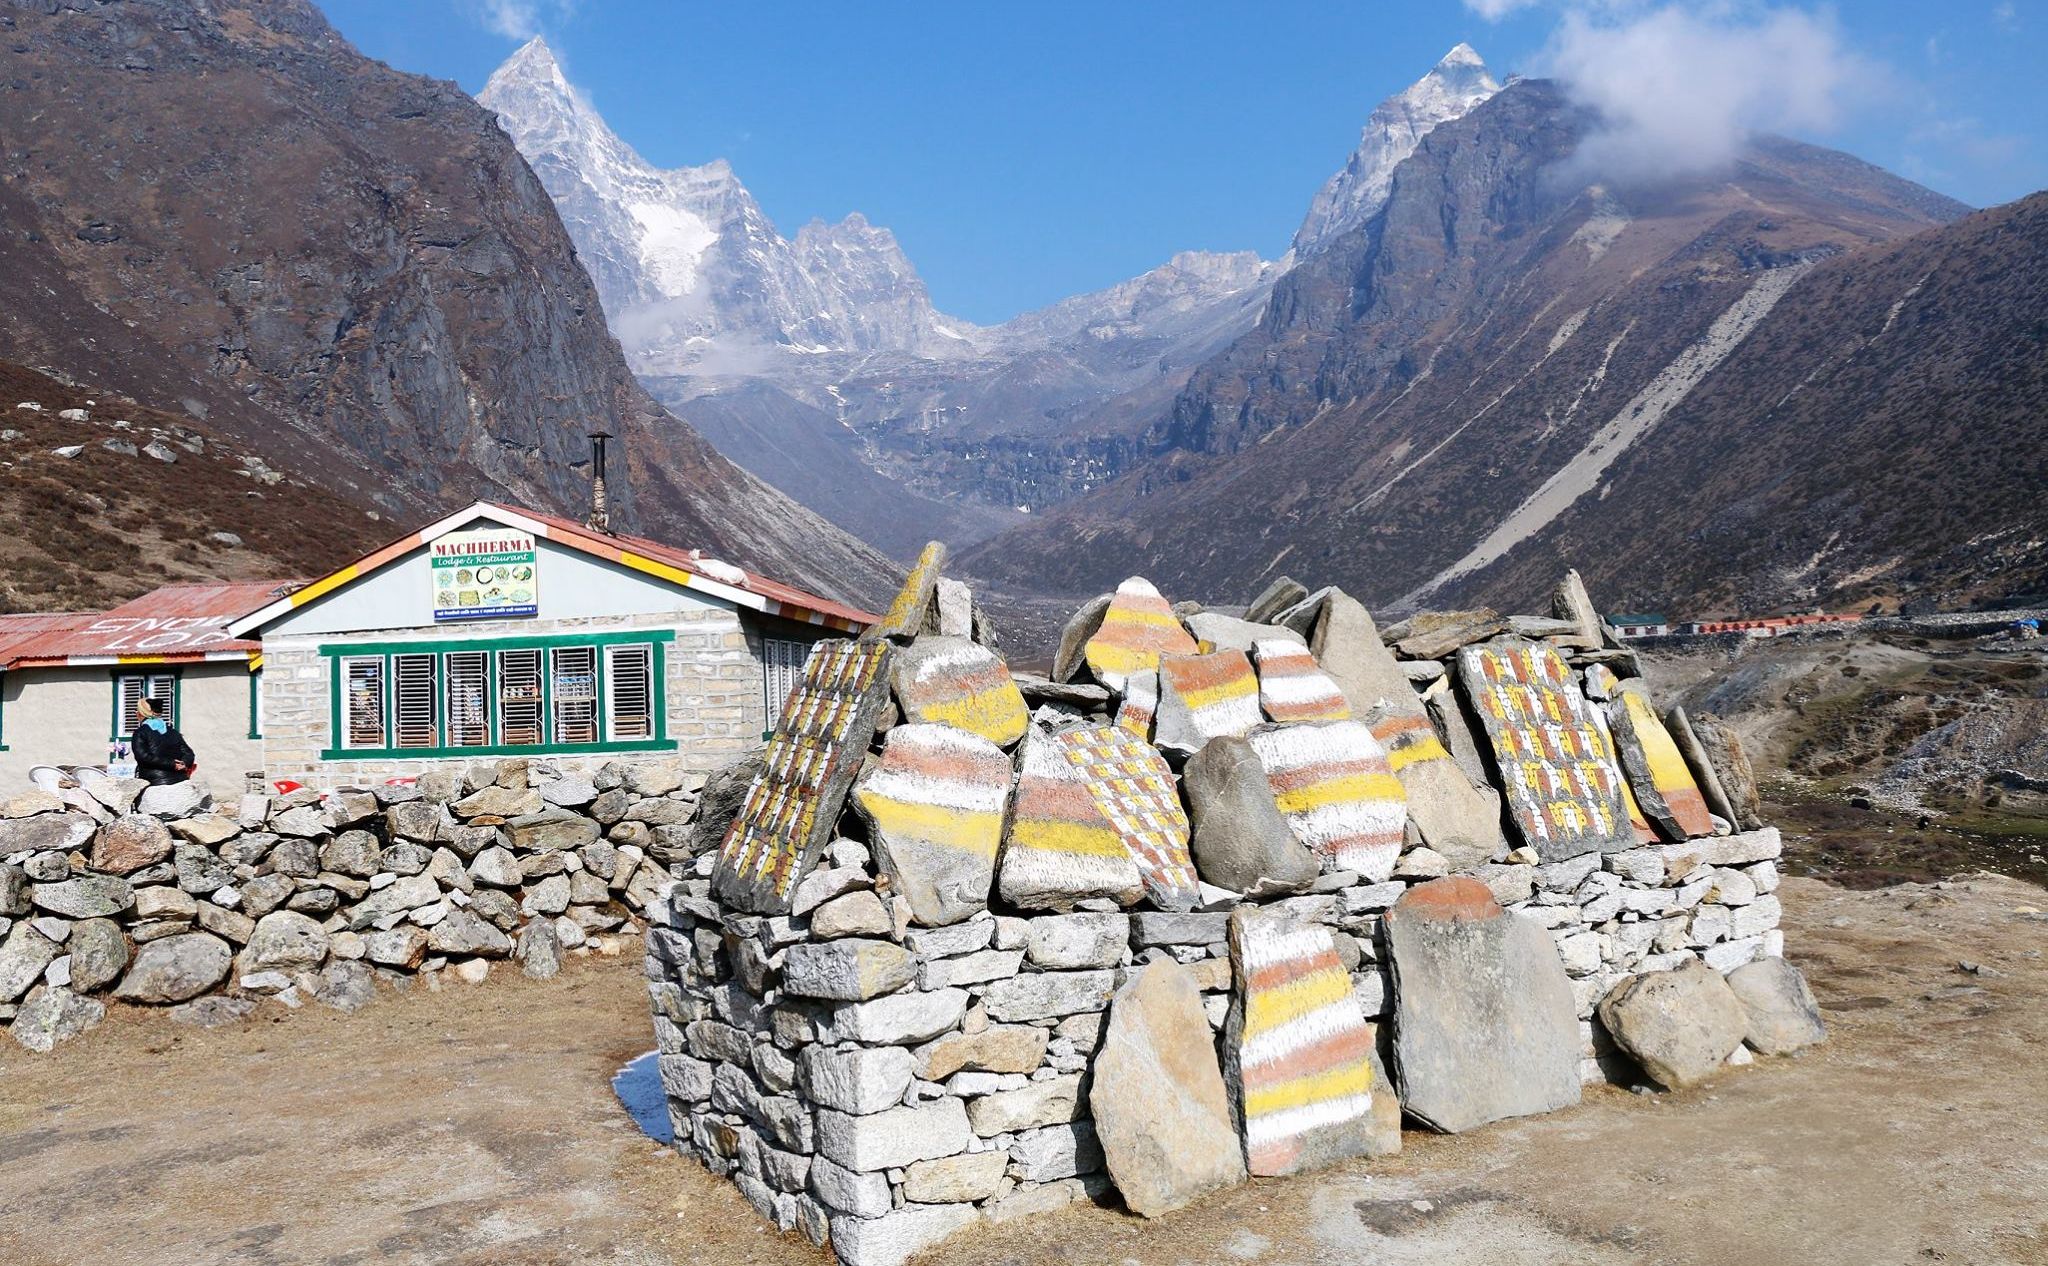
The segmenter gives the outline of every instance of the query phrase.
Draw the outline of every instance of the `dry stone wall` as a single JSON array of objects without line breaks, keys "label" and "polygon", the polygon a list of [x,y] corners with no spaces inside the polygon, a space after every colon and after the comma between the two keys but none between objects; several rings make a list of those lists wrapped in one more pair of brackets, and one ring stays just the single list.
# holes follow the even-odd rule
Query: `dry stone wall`
[{"label": "dry stone wall", "polygon": [[701,778],[670,762],[607,765],[587,775],[520,759],[435,770],[410,784],[246,797],[216,805],[193,783],[148,789],[140,781],[83,775],[80,784],[22,793],[0,806],[0,1020],[21,1044],[44,1052],[104,1020],[109,1003],[169,1007],[174,1018],[208,1026],[243,1018],[261,1006],[300,1006],[310,1001],[352,1011],[371,1000],[379,987],[437,986],[445,974],[474,983],[503,963],[542,979],[557,974],[567,957],[620,954],[667,896],[669,860],[687,856]]},{"label": "dry stone wall", "polygon": [[[1062,637],[1053,680],[992,671],[940,627],[984,629],[929,550],[880,641],[896,659],[894,706],[825,730],[793,704],[780,733],[869,749],[850,790],[821,777],[793,810],[786,770],[709,815],[669,897],[648,909],[647,968],[661,1072],[678,1148],[739,1187],[765,1220],[831,1247],[848,1266],[895,1263],[965,1228],[1095,1198],[1153,1216],[1249,1174],[1280,1174],[1399,1149],[1402,1116],[1451,1132],[1576,1103],[1581,1084],[1732,1064],[1818,1038],[1817,1016],[1797,972],[1779,959],[1778,832],[1711,820],[1694,836],[1669,812],[1643,824],[1626,780],[1638,768],[1669,801],[1686,777],[1669,756],[1713,744],[1691,731],[1631,754],[1615,747],[1669,723],[1638,704],[1623,727],[1606,723],[1634,663],[1566,582],[1551,617],[1434,613],[1380,631],[1342,592],[1276,584],[1251,612],[1172,605],[1141,578],[1085,605]],[[719,898],[781,822],[837,834],[784,874],[773,903]],[[1680,1061],[1649,1005],[1625,1005],[1632,981],[1682,970],[1686,1003],[1714,1022],[1685,1029]],[[1016,726],[1008,688],[1033,710]],[[1748,992],[1721,982],[1748,967]]]}]

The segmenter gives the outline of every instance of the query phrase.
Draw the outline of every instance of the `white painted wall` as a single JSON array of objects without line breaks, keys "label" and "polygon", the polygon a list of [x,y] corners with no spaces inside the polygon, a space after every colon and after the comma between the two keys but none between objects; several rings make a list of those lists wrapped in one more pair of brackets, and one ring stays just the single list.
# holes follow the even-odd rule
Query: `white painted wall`
[{"label": "white painted wall", "polygon": [[[28,770],[35,765],[103,764],[107,759],[113,710],[114,683],[110,666],[19,669],[0,674],[0,732],[7,750],[0,752],[0,795],[11,794],[28,786]],[[241,793],[244,772],[262,769],[262,743],[248,738],[249,672],[242,662],[219,662],[182,665],[178,724],[200,763],[199,779],[219,799]],[[158,671],[138,664],[137,671]]]}]

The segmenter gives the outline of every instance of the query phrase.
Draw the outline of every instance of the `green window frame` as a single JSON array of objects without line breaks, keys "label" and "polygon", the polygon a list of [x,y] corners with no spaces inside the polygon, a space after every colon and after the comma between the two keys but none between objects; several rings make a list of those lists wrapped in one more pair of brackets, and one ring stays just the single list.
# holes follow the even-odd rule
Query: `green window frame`
[{"label": "green window frame", "polygon": [[262,739],[261,685],[262,673],[261,666],[252,667],[248,675],[248,739],[253,741]]},{"label": "green window frame", "polygon": [[[321,752],[321,760],[439,759],[478,756],[593,754],[676,750],[677,744],[667,733],[665,661],[675,635],[672,629],[621,633],[322,645],[318,649],[329,665],[331,744]],[[651,727],[622,726],[616,718],[610,676],[613,660],[633,661],[644,648]],[[579,675],[578,690],[589,688],[582,678],[596,677],[587,713],[557,709],[555,676],[561,663],[576,664],[580,656],[557,656],[563,650],[587,652],[592,673]],[[399,660],[406,657],[414,673],[420,656],[432,656],[434,667],[429,719],[421,717],[419,696],[408,696],[403,710]],[[472,707],[477,696],[469,685],[458,697],[450,671],[450,657],[481,656],[483,715],[479,732]],[[359,696],[355,717],[376,736],[373,742],[351,746],[345,702]],[[515,733],[539,733],[538,743],[507,743],[507,704],[520,710]],[[484,738],[481,744],[455,744],[450,725],[459,703],[469,721],[455,728]],[[595,733],[594,741],[559,742],[558,732],[573,725],[577,733]],[[401,743],[401,736],[415,739],[430,724],[434,744]],[[508,678],[506,652],[539,652],[531,660],[515,654]],[[468,670],[477,662],[465,657],[457,662]]]},{"label": "green window frame", "polygon": [[170,715],[165,719],[174,727],[179,726],[182,719],[182,670],[156,665],[118,667],[110,671],[110,742],[126,742],[135,730],[131,701],[124,700],[124,682],[132,680],[144,683],[136,698],[146,694],[153,695],[149,682],[166,679],[169,683]]}]

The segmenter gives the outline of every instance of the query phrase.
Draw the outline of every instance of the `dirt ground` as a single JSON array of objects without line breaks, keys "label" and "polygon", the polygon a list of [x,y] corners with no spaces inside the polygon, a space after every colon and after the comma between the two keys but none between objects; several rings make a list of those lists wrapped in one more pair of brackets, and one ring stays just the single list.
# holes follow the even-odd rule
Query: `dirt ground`
[{"label": "dirt ground", "polygon": [[[1762,1061],[1691,1094],[1645,1095],[1600,1088],[1577,1110],[1452,1138],[1410,1133],[1402,1155],[1289,1180],[1260,1180],[1153,1223],[1094,1206],[976,1231],[932,1255],[948,1263],[1126,1262],[1152,1266],[1221,1262],[1270,1264],[1718,1263],[2048,1263],[2048,907],[2041,888],[1987,875],[1950,885],[1853,892],[1802,879],[1785,882],[1787,944],[1820,995],[1834,1039],[1801,1058]],[[652,1045],[636,961],[586,961],[551,983],[498,974],[481,986],[385,995],[353,1017],[314,1007],[208,1033],[129,1009],[49,1057],[0,1049],[0,1260],[15,1266],[199,1266],[204,1263],[719,1263],[823,1263],[822,1253],[765,1229],[733,1189],[640,1135],[608,1087],[617,1068]]]}]

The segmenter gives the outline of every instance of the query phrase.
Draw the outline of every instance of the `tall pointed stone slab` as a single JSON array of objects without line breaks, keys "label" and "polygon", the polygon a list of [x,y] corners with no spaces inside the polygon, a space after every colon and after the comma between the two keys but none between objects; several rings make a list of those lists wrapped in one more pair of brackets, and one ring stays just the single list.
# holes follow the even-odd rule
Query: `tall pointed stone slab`
[{"label": "tall pointed stone slab", "polygon": [[1086,646],[1098,633],[1114,596],[1104,593],[1084,603],[1064,625],[1056,648],[1050,680],[1055,683],[1071,682],[1085,665]]},{"label": "tall pointed stone slab", "polygon": [[1006,666],[992,653],[966,638],[929,634],[900,649],[894,657],[890,678],[905,721],[947,724],[1006,748],[1022,737],[1029,719],[1024,700]]},{"label": "tall pointed stone slab", "polygon": [[794,890],[831,838],[851,784],[859,772],[889,692],[888,666],[893,648],[888,642],[827,640],[813,645],[800,682],[788,699],[768,745],[762,766],[724,837],[713,873],[714,887],[724,903],[759,915],[785,913]]},{"label": "tall pointed stone slab", "polygon": [[1599,731],[1606,757],[1623,774],[1621,788],[1623,802],[1636,845],[1655,845],[1659,837],[1638,800],[1633,786],[1622,766],[1607,708],[1598,704],[1589,706],[1588,712]]},{"label": "tall pointed stone slab", "polygon": [[946,546],[934,540],[926,545],[909,573],[903,586],[882,618],[862,635],[864,641],[890,638],[909,639],[929,631],[936,631],[936,613],[933,608],[935,591],[947,555]]},{"label": "tall pointed stone slab", "polygon": [[1508,815],[1521,841],[1548,862],[1588,853],[1620,851],[1635,846],[1622,776],[1611,755],[1605,732],[1565,663],[1553,647],[1504,637],[1488,644],[1464,647],[1458,654],[1458,682],[1482,726],[1503,780]]},{"label": "tall pointed stone slab", "polygon": [[940,926],[965,920],[986,907],[1001,839],[1012,780],[1011,759],[989,740],[947,725],[915,723],[895,726],[887,734],[879,762],[854,786],[853,802],[870,827],[877,865],[896,893],[909,901],[912,921],[923,926]]},{"label": "tall pointed stone slab", "polygon": [[971,588],[964,582],[941,576],[936,581],[934,599],[936,606],[936,631],[943,636],[973,639],[974,602]]},{"label": "tall pointed stone slab", "polygon": [[1579,573],[1574,569],[1569,569],[1552,597],[1553,616],[1574,624],[1574,632],[1555,639],[1558,644],[1579,649],[1597,649],[1603,644],[1602,623]]},{"label": "tall pointed stone slab", "polygon": [[1133,905],[1145,891],[1139,869],[1116,827],[1102,810],[1082,768],[1069,758],[1069,750],[1083,734],[1115,727],[1076,727],[1052,733],[1033,726],[1020,749],[1019,772],[1010,823],[999,861],[997,887],[1004,901],[1023,909],[1070,910],[1080,900],[1101,897]]},{"label": "tall pointed stone slab", "polygon": [[1323,671],[1305,646],[1286,640],[1268,639],[1255,642],[1253,650],[1258,676],[1260,706],[1268,719],[1275,722],[1335,721],[1352,719],[1351,706],[1333,679]]},{"label": "tall pointed stone slab", "polygon": [[1086,781],[1100,811],[1118,834],[1139,870],[1147,899],[1162,910],[1188,910],[1200,899],[1199,886],[1189,847],[1190,826],[1170,767],[1156,749],[1118,726],[1082,728],[1062,734],[1064,754],[1076,773]]},{"label": "tall pointed stone slab", "polygon": [[1103,614],[1100,626],[1085,644],[1084,659],[1098,682],[1120,692],[1127,677],[1134,672],[1159,668],[1161,655],[1192,655],[1199,649],[1164,598],[1149,581],[1134,576],[1121,584]]},{"label": "tall pointed stone slab", "polygon": [[1740,737],[1727,723],[1709,712],[1690,717],[1694,731],[1714,768],[1736,817],[1732,820],[1739,831],[1750,831],[1762,829],[1760,797],[1753,768]]},{"label": "tall pointed stone slab", "polygon": [[1320,614],[1309,645],[1319,663],[1343,691],[1356,718],[1366,720],[1388,755],[1390,766],[1408,796],[1409,812],[1424,843],[1460,868],[1483,863],[1505,849],[1498,801],[1467,776],[1445,748],[1401,666],[1384,643],[1367,609],[1340,589],[1321,594]]},{"label": "tall pointed stone slab", "polygon": [[1258,680],[1244,651],[1222,650],[1203,655],[1162,655],[1158,667],[1159,697],[1153,740],[1161,749],[1186,755],[1198,751],[1213,737],[1243,736],[1262,722]]},{"label": "tall pointed stone slab", "polygon": [[1733,828],[1738,818],[1708,754],[1693,728],[1686,710],[1680,706],[1674,706],[1665,713],[1665,725],[1706,801],[1709,813],[1717,816]]},{"label": "tall pointed stone slab", "polygon": [[1265,770],[1278,807],[1297,839],[1319,857],[1325,870],[1353,870],[1377,883],[1390,878],[1404,843],[1408,804],[1402,787],[1391,773],[1384,751],[1361,722],[1343,722],[1259,726],[1248,737]]},{"label": "tall pointed stone slab", "polygon": [[1144,1217],[1156,1217],[1188,1205],[1209,1191],[1241,1182],[1245,1176],[1244,1154],[1199,989],[1190,969],[1170,959],[1145,966],[1115,995],[1093,1063],[1088,1105],[1110,1174],[1128,1208]]},{"label": "tall pointed stone slab", "polygon": [[1455,875],[1410,888],[1382,919],[1393,977],[1394,1077],[1405,1111],[1435,1129],[1452,1134],[1505,1118],[1545,1113],[1576,1104],[1580,1097],[1580,1042],[1574,993],[1551,936],[1538,924],[1501,909],[1480,880]]},{"label": "tall pointed stone slab", "polygon": [[1282,1176],[1377,1151],[1373,1106],[1372,1035],[1328,929],[1242,905],[1232,912],[1227,929],[1235,988],[1225,1026],[1225,1075],[1235,1088],[1248,1172],[1256,1176]]},{"label": "tall pointed stone slab", "polygon": [[1641,810],[1664,838],[1673,842],[1712,834],[1713,828],[1706,802],[1677,746],[1656,713],[1639,679],[1621,683],[1606,709],[1620,759]]}]

